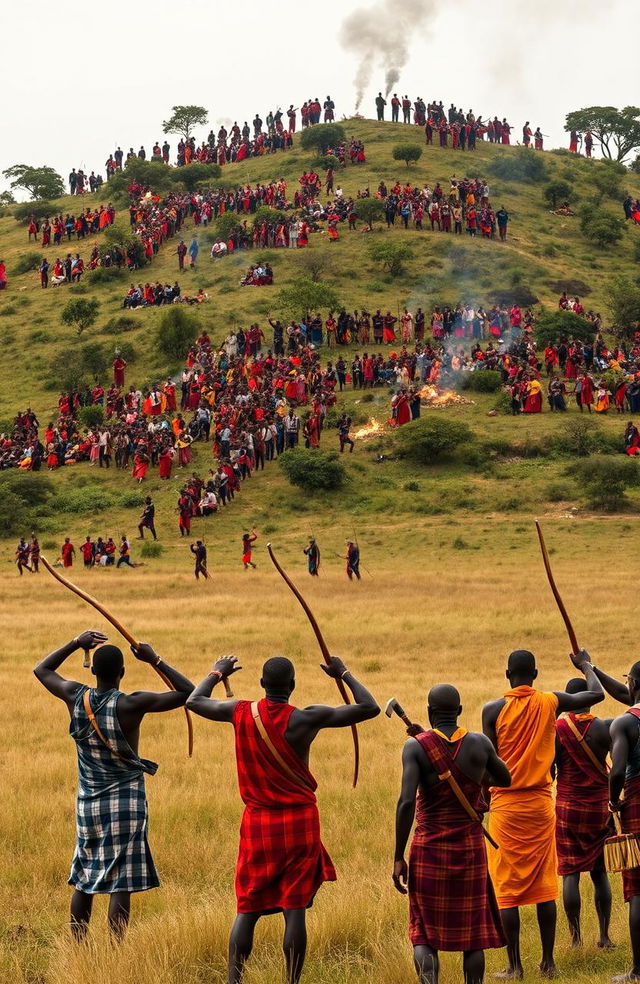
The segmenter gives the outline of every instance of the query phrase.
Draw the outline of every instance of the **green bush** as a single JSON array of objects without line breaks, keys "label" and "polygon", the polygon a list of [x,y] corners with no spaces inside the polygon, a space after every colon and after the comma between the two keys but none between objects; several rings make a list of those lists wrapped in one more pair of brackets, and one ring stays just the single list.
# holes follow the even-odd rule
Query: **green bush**
[{"label": "green bush", "polygon": [[558,310],[552,312],[548,312],[536,321],[534,331],[535,339],[539,350],[543,350],[547,344],[554,344],[560,339],[567,339],[571,338],[578,339],[584,342],[593,342],[594,332],[592,325],[586,319],[567,310]]},{"label": "green bush", "polygon": [[132,331],[140,326],[140,322],[131,316],[125,315],[121,315],[110,318],[100,331],[103,334],[114,335],[118,335]]},{"label": "green bush", "polygon": [[604,430],[600,422],[588,416],[579,415],[565,420],[562,425],[550,439],[553,451],[559,455],[574,457],[586,457],[595,453],[606,454],[617,454],[623,450],[622,441],[614,434]]},{"label": "green bush", "polygon": [[494,402],[491,408],[501,414],[511,414],[511,399],[509,394],[502,388],[497,394]]},{"label": "green bush", "polygon": [[54,490],[53,484],[47,473],[25,473],[20,470],[13,470],[0,473],[0,486],[4,495],[8,490],[19,496],[27,507],[40,506],[46,503]]},{"label": "green bush", "polygon": [[156,343],[161,352],[170,359],[182,359],[198,336],[200,328],[199,321],[195,315],[178,306],[173,306],[160,317],[156,335]]},{"label": "green bush", "polygon": [[95,323],[100,305],[96,299],[87,300],[80,298],[69,300],[65,305],[61,313],[61,321],[63,324],[73,326],[79,335],[84,331]]},{"label": "green bush", "polygon": [[483,393],[493,393],[498,391],[502,385],[502,378],[500,372],[492,370],[481,370],[477,371],[463,373],[461,379],[461,389],[466,390]]},{"label": "green bush", "polygon": [[115,500],[113,495],[107,490],[100,488],[85,487],[80,489],[68,489],[52,497],[48,504],[54,512],[85,514],[102,512],[114,505]]},{"label": "green bush", "polygon": [[161,556],[163,552],[163,545],[153,540],[146,540],[141,546],[140,553],[143,558],[157,558]]},{"label": "green bush", "polygon": [[625,228],[624,220],[607,212],[602,211],[593,205],[585,205],[581,211],[580,226],[582,233],[588,240],[601,249],[617,244],[624,234]]},{"label": "green bush", "polygon": [[317,157],[312,161],[310,166],[316,171],[325,170],[325,171],[331,168],[335,169],[339,167],[339,160],[334,154],[325,154]]},{"label": "green bush", "polygon": [[217,217],[215,221],[215,234],[211,240],[212,244],[217,238],[226,243],[237,228],[242,226],[242,221],[238,216],[236,212],[228,211]]},{"label": "green bush", "polygon": [[28,251],[20,256],[13,267],[13,275],[17,276],[33,272],[37,270],[41,261],[41,254],[36,251]]},{"label": "green bush", "polygon": [[622,276],[618,276],[611,281],[607,288],[607,300],[616,328],[624,333],[631,334],[635,329],[640,320],[640,284]]},{"label": "green bush", "polygon": [[130,491],[120,495],[119,501],[122,506],[126,508],[141,508],[144,504],[145,496],[142,492]]},{"label": "green bush", "polygon": [[628,458],[607,458],[593,457],[574,465],[572,472],[580,487],[586,490],[590,507],[607,512],[617,512],[627,504],[626,489],[640,485],[640,474],[636,461]]},{"label": "green bush", "polygon": [[408,168],[411,162],[416,162],[422,157],[422,148],[420,145],[411,143],[403,143],[394,146],[392,150],[392,156],[395,161],[404,161]]},{"label": "green bush", "polygon": [[470,445],[473,440],[472,432],[466,423],[440,415],[424,416],[398,429],[394,436],[394,444],[399,455],[419,464],[430,464],[439,457],[450,454],[463,444]]},{"label": "green bush", "polygon": [[573,491],[571,487],[568,483],[557,481],[553,481],[547,484],[545,492],[545,497],[547,501],[551,502],[570,501],[573,497]]},{"label": "green bush", "polygon": [[41,221],[46,218],[51,216],[57,214],[57,206],[46,200],[35,200],[12,206],[11,212],[17,222],[22,223],[26,221],[33,215],[36,219]]},{"label": "green bush", "polygon": [[405,261],[412,258],[414,254],[412,249],[407,243],[390,241],[388,242],[382,242],[372,243],[369,248],[369,255],[373,260],[382,264],[383,270],[387,270],[391,277],[399,276],[403,271]]},{"label": "green bush", "polygon": [[123,280],[126,275],[126,268],[114,265],[109,266],[99,266],[94,269],[89,271],[88,276],[88,280],[91,285],[106,284],[110,283],[114,281]]},{"label": "green bush", "polygon": [[547,169],[541,154],[533,153],[525,148],[519,148],[512,152],[503,153],[495,157],[488,166],[489,172],[494,176],[506,181],[542,183],[547,176]]},{"label": "green bush", "polygon": [[26,527],[31,525],[29,511],[24,501],[16,494],[0,485],[0,536],[6,537],[24,533]]},{"label": "green bush", "polygon": [[101,425],[104,420],[104,408],[99,404],[95,404],[82,407],[79,412],[79,417],[80,421],[85,428],[92,429]]},{"label": "green bush", "polygon": [[332,123],[313,125],[302,131],[300,139],[300,145],[304,151],[313,150],[323,153],[330,148],[335,148],[346,139],[346,135],[343,125]]},{"label": "green bush", "polygon": [[346,471],[336,452],[327,453],[317,450],[299,447],[287,451],[278,458],[278,463],[284,473],[291,484],[310,492],[334,490],[342,487],[346,479]]},{"label": "green bush", "polygon": [[568,181],[560,180],[553,180],[544,187],[543,192],[544,199],[551,208],[555,210],[559,205],[577,200],[572,186]]},{"label": "green bush", "polygon": [[372,230],[374,221],[382,221],[385,211],[384,204],[380,198],[370,197],[356,200],[354,204],[354,211],[357,217],[368,225],[369,229]]}]

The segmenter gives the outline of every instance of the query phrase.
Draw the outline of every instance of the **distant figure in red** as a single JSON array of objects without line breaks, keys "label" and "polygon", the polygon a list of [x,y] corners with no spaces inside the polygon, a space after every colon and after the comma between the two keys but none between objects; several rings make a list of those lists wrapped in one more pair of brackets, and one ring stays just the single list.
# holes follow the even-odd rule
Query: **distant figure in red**
[{"label": "distant figure in red", "polygon": [[171,478],[173,455],[172,449],[169,447],[165,447],[158,456],[159,468],[159,475],[160,479],[167,480]]},{"label": "distant figure in red", "polygon": [[577,401],[581,412],[586,408],[591,414],[591,408],[594,402],[593,383],[591,378],[585,371],[577,378],[575,392]]},{"label": "distant figure in red", "polygon": [[635,456],[640,454],[640,432],[633,422],[629,421],[625,430],[624,438],[625,442],[625,453],[630,456]]},{"label": "distant figure in red", "polygon": [[411,412],[408,397],[406,391],[402,390],[398,397],[396,404],[396,421],[398,426],[409,423],[411,419]]},{"label": "distant figure in red", "polygon": [[125,383],[125,378],[124,371],[128,363],[117,354],[112,363],[114,383],[116,387],[123,387]]},{"label": "distant figure in red", "polygon": [[193,510],[193,503],[191,498],[183,487],[181,491],[177,506],[179,515],[179,528],[181,536],[189,535],[190,531],[190,527]]},{"label": "distant figure in red", "polygon": [[593,144],[593,137],[592,133],[590,129],[588,129],[585,134],[584,142],[585,150],[585,154],[587,158],[591,158],[592,154]]},{"label": "distant figure in red", "polygon": [[145,451],[139,448],[134,455],[134,463],[132,471],[132,477],[140,483],[145,479],[149,463],[149,458]]},{"label": "distant figure in red", "polygon": [[64,568],[71,568],[73,564],[73,557],[75,553],[74,545],[71,542],[69,537],[66,537],[61,549],[61,555]]},{"label": "distant figure in red", "polygon": [[578,149],[579,136],[576,130],[570,130],[570,142],[569,149],[571,153],[577,153]]},{"label": "distant figure in red", "polygon": [[250,567],[254,569],[256,568],[256,564],[252,560],[252,545],[257,539],[257,535],[254,529],[251,534],[247,533],[243,533],[242,544],[243,551],[242,556],[242,562],[244,566],[244,570],[246,570]]},{"label": "distant figure in red", "polygon": [[336,871],[322,842],[316,795],[317,782],[308,767],[311,744],[321,729],[351,726],[377,716],[380,710],[374,698],[337,657],[330,657],[329,665],[321,668],[331,679],[342,680],[352,693],[352,704],[335,708],[319,705],[298,709],[289,703],[296,684],[293,664],[283,656],[270,659],[264,664],[260,684],[266,694],[260,701],[211,699],[212,689],[239,669],[235,656],[218,659],[211,672],[194,691],[188,701],[190,709],[208,720],[231,723],[234,729],[239,791],[245,807],[240,830],[240,841],[235,882],[238,912],[229,938],[228,984],[241,984],[252,949],[256,924],[262,916],[282,912],[285,926],[283,944],[288,984],[298,984],[303,970],[307,941],[306,914],[323,882],[336,880]]}]

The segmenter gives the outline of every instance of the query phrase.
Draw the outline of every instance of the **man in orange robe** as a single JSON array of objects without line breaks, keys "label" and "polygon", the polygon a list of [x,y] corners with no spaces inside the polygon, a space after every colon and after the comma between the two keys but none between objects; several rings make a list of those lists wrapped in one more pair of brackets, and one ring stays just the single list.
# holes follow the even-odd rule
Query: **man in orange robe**
[{"label": "man in orange robe", "polygon": [[579,711],[586,703],[590,706],[604,700],[604,691],[585,654],[580,666],[589,689],[579,694],[539,692],[532,687],[538,673],[533,654],[524,649],[510,653],[506,675],[511,687],[503,697],[486,705],[483,710],[483,731],[492,741],[499,757],[505,762],[511,773],[512,783],[508,789],[491,788],[489,832],[501,849],[489,854],[489,867],[508,942],[507,948],[509,964],[505,977],[521,978],[523,974],[519,942],[521,905],[536,905],[542,946],[541,972],[550,977],[555,975],[554,950],[558,891],[554,804],[552,797],[551,767],[555,758],[556,715],[563,711]]}]

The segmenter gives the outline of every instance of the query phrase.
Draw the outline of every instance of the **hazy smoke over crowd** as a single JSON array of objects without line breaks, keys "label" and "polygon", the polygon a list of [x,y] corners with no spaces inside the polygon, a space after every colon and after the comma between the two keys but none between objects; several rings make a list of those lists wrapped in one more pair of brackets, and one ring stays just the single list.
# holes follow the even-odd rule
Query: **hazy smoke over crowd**
[{"label": "hazy smoke over crowd", "polygon": [[359,108],[374,70],[381,66],[385,72],[385,95],[389,95],[393,87],[400,80],[400,71],[407,63],[409,56],[409,40],[417,30],[424,29],[435,14],[436,4],[433,0],[381,0],[369,7],[358,9],[348,16],[343,23],[339,37],[344,48],[359,59],[354,83],[356,88],[356,112]]}]

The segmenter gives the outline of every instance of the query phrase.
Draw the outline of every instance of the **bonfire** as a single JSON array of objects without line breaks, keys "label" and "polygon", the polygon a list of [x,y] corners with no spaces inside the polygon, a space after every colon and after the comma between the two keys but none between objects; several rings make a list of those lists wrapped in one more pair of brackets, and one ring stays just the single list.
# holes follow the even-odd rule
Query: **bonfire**
[{"label": "bonfire", "polygon": [[384,432],[384,425],[378,421],[375,417],[369,419],[366,425],[358,429],[354,433],[354,439],[365,439],[382,435]]},{"label": "bonfire", "polygon": [[420,389],[419,393],[422,405],[433,407],[442,407],[450,405],[467,405],[474,402],[464,398],[454,391],[450,389],[439,390],[436,386],[426,384]]}]

